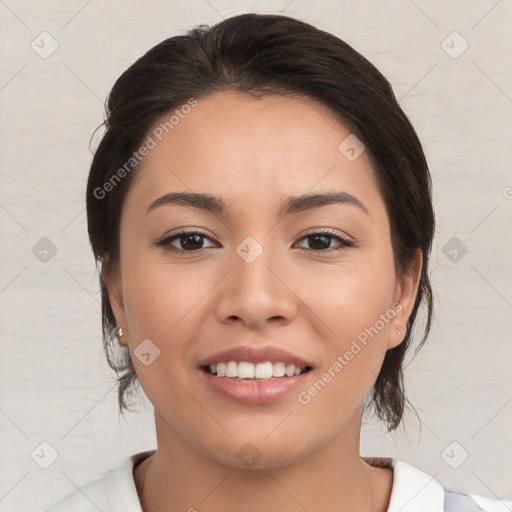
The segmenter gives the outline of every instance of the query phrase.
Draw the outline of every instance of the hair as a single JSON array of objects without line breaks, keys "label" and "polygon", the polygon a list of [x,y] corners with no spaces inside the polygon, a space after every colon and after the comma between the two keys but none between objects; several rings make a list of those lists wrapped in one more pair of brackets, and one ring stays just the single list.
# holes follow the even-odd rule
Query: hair
[{"label": "hair", "polygon": [[119,242],[120,220],[124,199],[140,163],[129,172],[120,173],[156,123],[162,116],[188,103],[191,98],[201,99],[214,92],[241,92],[255,96],[268,94],[311,99],[322,103],[365,144],[377,185],[386,206],[390,224],[395,271],[398,277],[403,277],[410,271],[415,251],[420,248],[423,256],[421,272],[415,303],[407,322],[407,331],[403,342],[386,352],[381,369],[368,398],[379,419],[386,422],[389,430],[395,430],[402,420],[406,403],[403,368],[405,355],[412,342],[413,329],[420,304],[426,303],[427,313],[423,335],[415,353],[422,347],[429,333],[433,312],[433,295],[428,273],[429,260],[435,224],[431,193],[431,177],[421,144],[410,122],[399,105],[389,82],[369,61],[342,40],[305,22],[285,16],[249,13],[232,17],[212,26],[200,25],[182,35],[169,38],[153,47],[122,73],[115,83],[106,102],[105,131],[92,160],[86,194],[88,229],[90,241],[99,271],[102,306],[103,340],[109,365],[117,373],[119,410],[130,409],[127,398],[132,395],[137,376],[128,351],[116,356],[113,333],[116,325],[103,274],[111,275],[118,270],[120,253]]}]

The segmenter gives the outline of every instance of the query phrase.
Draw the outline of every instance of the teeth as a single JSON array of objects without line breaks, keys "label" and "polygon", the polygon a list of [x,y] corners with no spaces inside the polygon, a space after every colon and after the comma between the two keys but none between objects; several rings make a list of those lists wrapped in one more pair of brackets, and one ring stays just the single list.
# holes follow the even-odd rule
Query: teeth
[{"label": "teeth", "polygon": [[251,363],[245,362],[240,362],[238,365],[237,376],[240,378],[248,378],[253,379],[255,376],[255,365]]},{"label": "teeth", "polygon": [[227,363],[225,376],[228,377],[237,377],[238,375],[238,366],[236,362],[235,361],[231,361]]},{"label": "teeth", "polygon": [[272,377],[273,373],[273,364],[269,362],[263,362],[265,363],[260,363],[256,364],[254,374],[255,378],[262,379],[269,379]]},{"label": "teeth", "polygon": [[[225,376],[226,374],[226,364],[224,363],[217,363],[217,365],[216,372],[217,376]],[[212,371],[213,374],[213,365],[209,367]]]},{"label": "teeth", "polygon": [[285,375],[286,371],[286,366],[283,362],[273,363],[273,367],[272,376],[275,377],[282,377]]},{"label": "teeth", "polygon": [[269,362],[258,363],[256,364],[244,361],[238,362],[232,360],[227,362],[220,362],[209,366],[211,373],[219,377],[225,377],[242,379],[265,380],[287,376],[290,377],[301,374],[306,368],[280,362],[273,363]]}]

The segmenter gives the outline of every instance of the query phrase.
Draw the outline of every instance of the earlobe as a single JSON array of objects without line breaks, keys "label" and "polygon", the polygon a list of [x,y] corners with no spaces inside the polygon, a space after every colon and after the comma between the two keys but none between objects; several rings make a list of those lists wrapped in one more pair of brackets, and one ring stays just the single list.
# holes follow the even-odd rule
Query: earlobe
[{"label": "earlobe", "polygon": [[115,271],[110,269],[109,266],[108,261],[104,260],[101,271],[103,281],[107,290],[109,300],[116,322],[116,336],[120,345],[125,346],[126,344],[126,334],[127,332],[121,281],[119,274]]},{"label": "earlobe", "polygon": [[391,329],[391,333],[386,348],[389,349],[393,348],[397,346],[404,340],[406,332],[404,332],[404,330],[399,328]]},{"label": "earlobe", "polygon": [[397,289],[396,301],[398,313],[394,317],[389,336],[387,345],[387,349],[397,347],[404,339],[407,333],[407,322],[413,310],[417,295],[421,274],[423,261],[423,257],[421,249],[417,248],[407,273],[403,277]]}]

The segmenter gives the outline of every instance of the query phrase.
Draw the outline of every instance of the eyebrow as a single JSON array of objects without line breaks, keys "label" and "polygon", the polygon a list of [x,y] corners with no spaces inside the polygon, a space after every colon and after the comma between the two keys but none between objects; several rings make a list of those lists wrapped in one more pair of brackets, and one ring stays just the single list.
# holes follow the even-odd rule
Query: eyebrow
[{"label": "eyebrow", "polygon": [[[370,216],[369,212],[362,202],[354,196],[345,192],[326,192],[322,193],[307,194],[295,197],[289,197],[281,206],[278,212],[279,217],[297,213],[312,209],[334,204],[352,204],[359,208]],[[200,193],[178,192],[173,192],[164,195],[152,202],[148,208],[147,213],[161,206],[174,204],[193,207],[205,211],[217,214],[229,215],[230,208],[226,202],[220,197],[214,196],[210,194]]]}]

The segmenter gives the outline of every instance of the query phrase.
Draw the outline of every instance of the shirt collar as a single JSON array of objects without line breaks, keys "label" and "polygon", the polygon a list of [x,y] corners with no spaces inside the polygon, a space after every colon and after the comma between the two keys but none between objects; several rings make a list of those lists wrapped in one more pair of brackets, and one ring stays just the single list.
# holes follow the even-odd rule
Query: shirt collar
[{"label": "shirt collar", "polygon": [[423,512],[428,509],[431,512],[444,512],[444,505],[445,493],[443,487],[433,477],[406,463],[397,459],[391,459],[391,464],[393,468],[393,483],[392,490],[387,512]]}]

